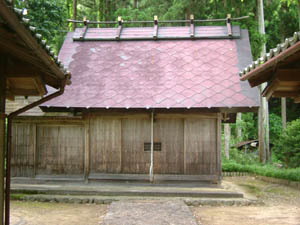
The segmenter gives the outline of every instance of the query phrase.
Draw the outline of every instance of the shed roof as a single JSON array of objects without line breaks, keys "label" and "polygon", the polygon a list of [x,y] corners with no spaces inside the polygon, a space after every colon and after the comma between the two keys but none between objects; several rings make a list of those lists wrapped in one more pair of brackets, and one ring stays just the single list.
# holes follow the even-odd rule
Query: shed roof
[{"label": "shed roof", "polygon": [[[191,37],[188,32],[189,27],[165,27],[158,31],[157,38],[149,37],[148,28],[124,28],[124,33],[120,35],[121,39],[115,38],[116,30],[112,32],[112,28],[91,28],[86,31],[80,28],[73,33],[69,33],[62,47],[59,57],[63,63],[67,65],[72,74],[72,85],[66,88],[64,95],[50,101],[42,108],[47,111],[47,107],[66,108],[167,108],[227,108],[244,109],[255,108],[259,106],[258,91],[250,88],[248,82],[240,82],[238,72],[252,61],[248,32],[237,27],[233,27],[233,37],[224,36],[227,27],[216,26],[214,27],[195,27],[195,36],[200,38]],[[201,36],[201,31],[209,30],[213,37]],[[80,33],[84,33],[84,38],[80,38]],[[168,35],[161,35],[168,30]]]},{"label": "shed roof", "polygon": [[23,9],[14,8],[12,1],[6,0],[0,0],[0,56],[4,56],[6,61],[4,65],[0,65],[7,78],[7,97],[12,99],[16,96],[21,95],[27,96],[36,95],[45,95],[47,91],[45,85],[51,86],[55,88],[60,88],[64,82],[70,83],[70,74],[52,50],[51,47],[46,44],[41,35],[36,32],[36,28],[31,25],[29,20],[23,16]]},{"label": "shed roof", "polygon": [[251,86],[254,87],[268,81],[268,85],[263,92],[263,95],[270,99],[271,96],[276,97],[289,97],[294,98],[296,102],[300,103],[300,32],[295,32],[293,37],[286,39],[284,43],[278,44],[276,48],[270,50],[270,52],[253,62],[242,70],[240,73],[242,81],[248,80]]}]

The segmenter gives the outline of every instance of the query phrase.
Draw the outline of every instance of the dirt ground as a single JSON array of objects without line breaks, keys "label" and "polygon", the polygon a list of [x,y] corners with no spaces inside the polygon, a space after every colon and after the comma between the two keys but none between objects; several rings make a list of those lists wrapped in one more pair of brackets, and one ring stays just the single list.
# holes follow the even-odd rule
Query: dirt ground
[{"label": "dirt ground", "polygon": [[[300,191],[289,187],[263,182],[250,177],[237,177],[235,178],[225,178],[225,180],[230,181],[237,185],[241,188],[262,200],[265,204],[261,206],[234,206],[212,207],[205,206],[199,207],[189,207],[201,225],[233,225],[237,224],[250,225],[280,225],[284,224],[291,225],[300,225]],[[11,201],[11,224],[16,225],[23,225],[27,224],[34,225],[48,225],[52,224],[63,225],[88,225],[101,224],[107,211],[108,205],[80,204],[46,203]]]},{"label": "dirt ground", "polygon": [[31,202],[11,201],[11,223],[9,224],[16,225],[92,225],[101,224],[106,213],[108,205],[82,204],[49,203]]},{"label": "dirt ground", "polygon": [[272,184],[257,180],[250,177],[237,177],[233,178],[226,178],[226,180],[231,181],[246,191],[254,195],[265,203],[263,206],[239,206],[205,207],[207,206],[197,207],[190,207],[200,224],[207,225],[233,225],[237,224],[250,225],[300,225],[300,190],[280,185]]}]

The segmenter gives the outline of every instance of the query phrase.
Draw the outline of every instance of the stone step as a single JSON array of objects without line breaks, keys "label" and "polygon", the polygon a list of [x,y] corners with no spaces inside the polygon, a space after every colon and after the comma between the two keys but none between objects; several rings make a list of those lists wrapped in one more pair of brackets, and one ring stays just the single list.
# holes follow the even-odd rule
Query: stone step
[{"label": "stone step", "polygon": [[66,187],[61,188],[50,186],[38,186],[32,187],[12,187],[11,190],[12,193],[35,194],[43,194],[48,195],[46,194],[57,195],[78,195],[101,196],[131,196],[154,197],[189,197],[194,198],[192,197],[199,198],[243,198],[243,193],[228,191],[220,189],[214,189],[208,190],[207,188],[204,190],[191,190],[193,191],[177,189],[165,188],[165,190],[159,189],[153,189],[148,190],[144,188],[145,189],[139,190],[140,189],[133,190],[131,187],[130,190],[114,190],[102,189],[96,190],[95,188],[91,189],[84,189],[80,188],[74,189]]},{"label": "stone step", "polygon": [[76,204],[109,204],[116,201],[125,201],[148,200],[178,200],[183,201],[186,205],[191,206],[207,205],[210,206],[223,206],[221,205],[233,206],[233,205],[237,206],[260,205],[264,203],[256,200],[252,200],[243,198],[230,198],[232,199],[224,198],[196,198],[174,197],[152,197],[130,196],[96,196],[74,195],[70,196],[66,195],[42,195],[38,194],[36,195],[12,194],[12,200],[32,201],[43,202],[71,203]]}]

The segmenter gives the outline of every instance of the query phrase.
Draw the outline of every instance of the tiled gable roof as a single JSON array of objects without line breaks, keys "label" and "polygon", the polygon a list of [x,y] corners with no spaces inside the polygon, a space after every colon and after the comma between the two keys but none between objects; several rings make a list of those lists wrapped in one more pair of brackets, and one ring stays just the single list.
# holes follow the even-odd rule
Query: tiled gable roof
[{"label": "tiled gable roof", "polygon": [[[251,54],[247,31],[242,30],[240,39],[195,39],[149,40],[122,40],[74,41],[73,38],[76,33],[69,33],[58,56],[69,68],[72,73],[72,86],[67,87],[64,95],[52,100],[45,105],[45,107],[80,108],[177,108],[210,108],[214,107],[241,108],[258,107],[259,103],[257,90],[251,89],[248,83],[239,81],[239,70],[251,62]],[[93,32],[104,33],[103,28],[93,29]],[[167,29],[172,30],[172,26]]]}]

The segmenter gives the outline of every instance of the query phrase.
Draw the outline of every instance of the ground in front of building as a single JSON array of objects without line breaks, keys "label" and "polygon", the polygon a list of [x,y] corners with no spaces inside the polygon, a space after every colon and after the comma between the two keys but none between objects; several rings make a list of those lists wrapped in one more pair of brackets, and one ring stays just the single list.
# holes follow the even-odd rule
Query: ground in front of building
[{"label": "ground in front of building", "polygon": [[[206,225],[216,225],[220,224],[225,225],[237,224],[254,225],[264,225],[268,224],[277,225],[281,224],[296,225],[300,225],[300,190],[276,184],[273,184],[257,180],[252,177],[236,177],[234,178],[225,178],[225,181],[232,182],[249,193],[255,195],[266,204],[262,205],[246,206],[205,206],[189,207],[199,224]],[[77,204],[51,203],[12,201],[11,206],[11,224],[15,225],[17,224],[46,225],[50,224],[69,225],[74,224],[83,225],[102,224],[108,214],[110,205],[104,204],[97,205],[93,204]],[[145,202],[147,199],[139,201]],[[166,202],[171,200],[167,198]]]}]

